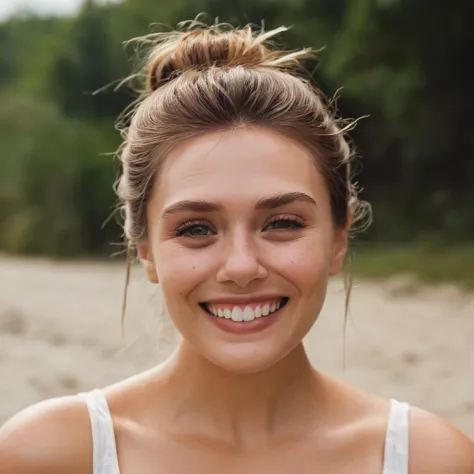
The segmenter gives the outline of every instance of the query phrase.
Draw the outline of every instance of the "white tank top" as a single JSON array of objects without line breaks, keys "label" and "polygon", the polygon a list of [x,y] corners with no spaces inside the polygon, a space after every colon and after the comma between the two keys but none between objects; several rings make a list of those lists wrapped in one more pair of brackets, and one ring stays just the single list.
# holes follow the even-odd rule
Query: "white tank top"
[{"label": "white tank top", "polygon": [[[112,418],[105,395],[101,390],[94,390],[90,392],[78,394],[86,402],[91,420],[93,448],[93,474],[120,474]],[[385,441],[383,474],[408,474],[409,442],[409,405],[392,399],[391,401]]]}]

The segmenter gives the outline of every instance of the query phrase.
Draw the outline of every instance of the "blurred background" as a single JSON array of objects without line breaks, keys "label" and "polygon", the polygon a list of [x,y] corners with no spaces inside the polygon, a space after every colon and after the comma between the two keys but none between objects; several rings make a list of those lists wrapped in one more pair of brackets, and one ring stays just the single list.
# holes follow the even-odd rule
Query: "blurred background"
[{"label": "blurred background", "polygon": [[202,12],[239,25],[264,21],[266,30],[283,24],[294,26],[281,40],[289,47],[324,47],[314,76],[329,97],[339,91],[338,105],[344,117],[367,116],[352,134],[360,159],[356,177],[363,187],[362,198],[371,202],[375,221],[369,230],[355,240],[352,270],[356,278],[352,307],[353,322],[347,329],[346,371],[342,369],[343,337],[343,299],[340,281],[332,281],[325,310],[308,343],[311,354],[324,369],[386,396],[395,396],[442,414],[474,438],[474,176],[473,91],[474,2],[466,0],[273,0],[120,0],[0,0],[0,381],[0,423],[26,405],[45,398],[105,385],[154,363],[163,347],[170,347],[173,337],[164,342],[159,296],[148,287],[140,271],[135,269],[131,292],[127,349],[121,347],[120,312],[124,273],[123,256],[110,257],[121,250],[121,229],[111,216],[115,202],[112,186],[115,176],[113,154],[121,140],[113,125],[117,115],[135,98],[126,87],[114,92],[114,85],[131,72],[133,51],[122,42],[155,30],[153,22],[173,26]]}]

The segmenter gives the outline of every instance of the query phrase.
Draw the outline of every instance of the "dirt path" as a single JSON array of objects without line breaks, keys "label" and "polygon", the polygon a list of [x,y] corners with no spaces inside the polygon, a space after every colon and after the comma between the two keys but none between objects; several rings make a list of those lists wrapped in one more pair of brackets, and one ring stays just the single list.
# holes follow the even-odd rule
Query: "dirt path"
[{"label": "dirt path", "polygon": [[[158,334],[169,334],[166,318],[160,316],[159,295],[152,293],[139,268],[134,272],[126,327],[128,350],[122,351],[120,312],[124,273],[122,265],[94,263],[54,263],[42,260],[27,260],[1,257],[0,262],[0,411],[0,424],[23,407],[46,398],[83,391],[108,384],[151,366],[168,352],[173,337],[159,338]],[[438,413],[474,438],[474,295],[463,294],[454,287],[433,288],[409,291],[413,287],[404,278],[387,283],[357,282],[353,292],[351,317],[347,329],[345,374],[343,368],[343,292],[341,282],[336,280],[331,283],[326,304],[320,319],[307,339],[307,348],[316,365],[326,371],[357,385],[388,397],[393,397]],[[163,321],[165,332],[157,326]]]}]

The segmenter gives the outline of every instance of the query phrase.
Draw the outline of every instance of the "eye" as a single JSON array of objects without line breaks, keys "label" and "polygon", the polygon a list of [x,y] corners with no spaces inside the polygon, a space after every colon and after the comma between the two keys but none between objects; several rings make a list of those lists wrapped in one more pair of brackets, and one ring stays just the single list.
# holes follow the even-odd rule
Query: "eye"
[{"label": "eye", "polygon": [[215,233],[208,224],[202,221],[192,221],[184,223],[177,228],[175,233],[177,237],[192,237],[192,238],[208,236],[215,235]]},{"label": "eye", "polygon": [[304,222],[299,219],[292,217],[281,216],[272,219],[270,223],[264,229],[275,230],[289,230],[296,229],[304,227]]}]

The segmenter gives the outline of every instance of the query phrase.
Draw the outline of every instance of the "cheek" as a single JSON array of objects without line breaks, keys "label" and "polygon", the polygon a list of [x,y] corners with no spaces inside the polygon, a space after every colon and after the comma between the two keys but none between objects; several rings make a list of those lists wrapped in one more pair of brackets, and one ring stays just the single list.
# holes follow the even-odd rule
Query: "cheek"
[{"label": "cheek", "polygon": [[176,303],[185,298],[203,281],[209,277],[209,257],[206,252],[201,249],[188,249],[174,242],[168,242],[157,245],[155,256],[156,267],[162,291],[168,306]]},{"label": "cheek", "polygon": [[272,261],[272,267],[278,266],[279,272],[302,290],[312,291],[326,282],[329,274],[331,259],[331,249],[328,240],[322,232],[315,231],[306,236],[290,244],[285,245],[285,249],[278,249]]}]

